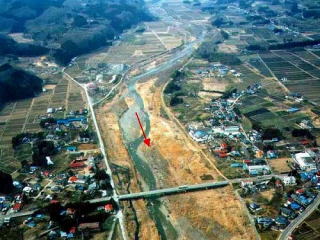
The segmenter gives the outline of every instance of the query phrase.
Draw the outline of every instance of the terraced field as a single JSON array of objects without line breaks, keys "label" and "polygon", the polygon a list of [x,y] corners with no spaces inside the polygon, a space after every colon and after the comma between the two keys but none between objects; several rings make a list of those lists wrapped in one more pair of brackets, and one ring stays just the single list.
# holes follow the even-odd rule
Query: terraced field
[{"label": "terraced field", "polygon": [[316,103],[320,103],[320,98],[319,94],[320,90],[320,67],[318,66],[320,62],[320,58],[315,54],[313,54],[306,50],[302,51],[274,51],[260,54],[260,56],[265,63],[268,67],[280,81],[283,77],[288,80],[282,83],[292,92],[299,93],[306,97],[307,99]]},{"label": "terraced field", "polygon": [[66,109],[66,111],[61,113],[57,117],[63,117],[68,111],[81,109],[85,107],[85,98],[80,88],[74,83],[61,78],[55,82],[50,82],[53,87],[34,98],[28,99],[8,104],[0,111],[0,170],[11,173],[21,166],[19,162],[22,160],[19,156],[16,156],[12,148],[11,143],[12,138],[18,134],[24,132],[38,132],[42,130],[39,125],[41,117],[46,114],[48,108],[51,107],[55,108],[62,107]]}]

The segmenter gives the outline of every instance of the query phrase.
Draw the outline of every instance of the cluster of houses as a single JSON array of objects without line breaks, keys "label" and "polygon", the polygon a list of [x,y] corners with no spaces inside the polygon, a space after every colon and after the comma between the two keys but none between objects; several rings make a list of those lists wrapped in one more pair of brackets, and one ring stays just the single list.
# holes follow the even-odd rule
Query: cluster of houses
[{"label": "cluster of houses", "polygon": [[[53,142],[55,148],[60,155],[58,156],[51,155],[45,157],[47,162],[46,167],[42,166],[27,165],[22,168],[20,172],[25,176],[23,180],[13,180],[14,191],[12,194],[0,195],[0,210],[4,216],[0,221],[0,227],[4,225],[13,226],[21,223],[29,228],[33,228],[42,227],[44,223],[48,223],[48,229],[55,228],[51,231],[45,231],[49,239],[54,239],[61,238],[65,239],[74,238],[78,233],[101,231],[101,222],[97,221],[81,222],[79,225],[67,232],[61,230],[56,222],[51,221],[49,216],[39,204],[40,202],[45,205],[60,204],[63,206],[71,202],[83,201],[81,199],[89,199],[105,197],[112,199],[113,191],[108,174],[102,168],[103,164],[100,152],[96,149],[87,149],[83,152],[79,146],[85,143],[94,143],[94,133],[89,130],[88,109],[83,109],[76,111],[72,111],[67,114],[60,114],[65,110],[61,108],[48,108],[46,115],[42,117],[40,124],[44,131],[42,134],[26,134],[19,138],[18,144],[29,144],[34,145],[40,142]],[[106,216],[110,216],[115,213],[116,205],[110,202],[104,202],[96,206],[95,212],[103,212]],[[23,214],[31,209],[37,209],[32,213],[22,220],[11,221],[17,216],[13,214]],[[75,213],[74,209],[68,209],[60,213],[60,217],[72,217]],[[65,157],[64,162],[57,161],[58,157]]]},{"label": "cluster of houses", "polygon": [[[269,174],[271,170],[264,158],[274,158],[278,155],[273,151],[268,151],[265,155],[255,144],[255,142],[261,141],[261,134],[254,130],[247,133],[242,128],[239,116],[234,107],[239,104],[241,97],[254,94],[261,89],[261,84],[253,84],[246,89],[240,92],[231,93],[229,97],[216,99],[204,110],[210,112],[211,118],[200,123],[199,122],[191,123],[188,125],[189,134],[193,140],[202,144],[207,144],[214,154],[218,157],[223,159],[226,158],[238,159],[239,160],[230,164],[231,168],[241,168],[250,175],[262,175]],[[245,150],[239,150],[239,147],[234,148],[234,143],[236,144]],[[250,159],[244,161],[240,160],[240,157]],[[252,154],[251,155],[247,149],[251,149]],[[261,153],[263,154],[255,154],[256,152]]]},{"label": "cluster of houses", "polygon": [[[313,202],[317,195],[317,193],[312,192],[309,190],[303,189],[298,189],[293,193],[289,194],[289,192],[286,197],[286,201],[279,209],[279,214],[275,218],[264,216],[259,216],[255,218],[256,223],[260,230],[264,230],[268,229],[277,230],[281,230],[285,228],[288,224],[300,214]],[[248,207],[251,213],[259,215],[259,213],[262,209],[259,204],[251,203]]]},{"label": "cluster of houses", "polygon": [[3,214],[10,214],[15,213],[21,210],[23,207],[25,199],[23,193],[18,193],[14,196],[10,196],[6,195],[0,196],[0,210],[2,213]]},{"label": "cluster of houses", "polygon": [[220,63],[212,63],[214,64],[210,64],[208,67],[204,67],[200,68],[193,73],[195,73],[201,76],[199,77],[210,77],[212,76],[223,77],[227,75],[229,73],[236,77],[240,77],[241,75],[241,73],[233,69],[230,69],[230,67],[222,64]]}]

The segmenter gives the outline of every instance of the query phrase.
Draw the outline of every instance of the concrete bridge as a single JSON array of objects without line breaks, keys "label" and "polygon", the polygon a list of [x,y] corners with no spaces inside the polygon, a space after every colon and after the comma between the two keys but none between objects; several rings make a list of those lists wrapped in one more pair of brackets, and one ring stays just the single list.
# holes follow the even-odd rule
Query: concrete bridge
[{"label": "concrete bridge", "polygon": [[[229,181],[222,181],[220,182],[216,182],[204,183],[192,185],[184,185],[176,187],[161,189],[154,190],[143,192],[126,194],[117,196],[119,201],[133,200],[140,199],[144,199],[149,198],[158,197],[175,194],[194,191],[205,190],[222,187],[229,185]],[[110,200],[112,198],[108,197],[104,197],[106,198],[100,198],[89,200],[90,203],[95,203],[106,202]]]}]

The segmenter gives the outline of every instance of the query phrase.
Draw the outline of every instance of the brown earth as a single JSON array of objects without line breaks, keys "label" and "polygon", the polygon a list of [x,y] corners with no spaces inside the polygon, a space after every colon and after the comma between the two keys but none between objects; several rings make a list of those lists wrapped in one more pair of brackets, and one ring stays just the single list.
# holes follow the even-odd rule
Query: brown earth
[{"label": "brown earth", "polygon": [[[118,122],[119,116],[127,107],[125,101],[121,101],[116,107],[111,103],[106,104],[105,106],[97,111],[97,118],[103,137],[109,161],[122,169],[127,169],[130,177],[122,174],[117,171],[113,170],[114,178],[118,193],[126,193],[129,185],[129,192],[137,192],[141,191],[139,186],[137,174],[123,142]],[[139,231],[139,239],[146,240],[158,240],[159,236],[154,223],[149,216],[144,200],[142,200],[132,202],[133,207],[128,203],[123,203],[124,215],[126,219],[127,231],[130,239],[134,239],[134,233],[137,227],[137,224],[134,220],[133,216],[136,214],[140,226]],[[119,101],[119,99],[115,97],[114,101]]]},{"label": "brown earth", "polygon": [[283,173],[289,172],[291,170],[289,166],[288,165],[287,161],[291,162],[293,160],[290,158],[279,158],[275,159],[272,159],[268,161],[270,165],[276,172]]},{"label": "brown earth", "polygon": [[[214,165],[215,161],[212,157],[205,154],[198,145],[191,141],[182,128],[173,118],[173,114],[163,105],[162,96],[162,89],[160,86],[154,87],[157,83],[155,78],[146,82],[138,84],[137,90],[143,98],[146,110],[150,116],[152,147],[148,148],[141,146],[140,150],[149,161],[153,161],[152,164],[156,178],[160,187],[164,187],[205,182],[199,177],[203,175],[211,175],[214,180],[219,180],[223,177]],[[199,238],[208,239],[254,239],[255,235],[253,229],[249,225],[249,221],[246,216],[241,204],[232,191],[232,187],[224,187],[226,188],[173,196],[165,198],[165,204],[168,210],[170,219],[175,226],[179,233],[179,239],[195,239]],[[161,109],[165,109],[170,119],[167,119],[161,116]]]}]

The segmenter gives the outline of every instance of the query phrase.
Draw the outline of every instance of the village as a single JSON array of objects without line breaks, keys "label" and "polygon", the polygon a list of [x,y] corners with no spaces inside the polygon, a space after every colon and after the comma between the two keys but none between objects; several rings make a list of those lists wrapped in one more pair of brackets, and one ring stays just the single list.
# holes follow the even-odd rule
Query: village
[{"label": "village", "polygon": [[[261,127],[249,126],[244,120],[255,114],[242,111],[249,106],[247,101],[252,98],[265,95],[264,85],[259,82],[255,82],[250,85],[240,87],[240,91],[233,89],[223,92],[215,91],[214,94],[218,93],[218,97],[214,97],[211,101],[192,113],[194,117],[199,114],[205,118],[193,117],[191,123],[184,119],[184,123],[191,138],[203,148],[208,150],[215,156],[218,168],[230,179],[253,178],[253,180],[243,180],[233,186],[243,199],[259,231],[263,235],[277,236],[279,231],[282,231],[310,205],[317,197],[320,186],[319,157],[319,149],[316,142],[312,136],[313,125],[309,118],[305,117],[295,123],[292,134],[284,136],[277,127]],[[186,68],[182,74],[183,78],[173,80],[177,85],[188,82],[188,78],[192,79],[198,79],[231,77],[241,79],[242,73],[220,63],[215,63],[194,71],[195,67]],[[291,93],[284,97],[287,107],[283,110],[288,114],[295,114],[303,108],[304,98],[299,94]],[[182,108],[191,109],[193,101],[186,97],[182,97],[183,102],[173,106],[180,114]],[[181,94],[177,93],[178,96],[192,96],[187,93]],[[264,112],[259,110],[253,110],[259,114]],[[271,176],[267,181],[264,176]],[[175,95],[170,92],[169,96]],[[182,91],[178,86],[178,91]]]},{"label": "village", "polygon": [[[113,191],[110,181],[110,176],[106,173],[102,154],[98,148],[96,135],[92,128],[92,123],[88,109],[67,112],[62,108],[48,108],[46,114],[39,116],[42,132],[36,133],[22,133],[13,138],[12,144],[16,154],[29,152],[30,158],[21,163],[21,169],[12,174],[12,179],[8,182],[11,192],[0,196],[0,225],[4,227],[17,227],[33,234],[37,233],[40,238],[45,236],[49,239],[64,238],[70,239],[79,236],[86,237],[103,231],[107,233],[113,225],[115,220],[113,216],[116,214],[118,206],[112,199]],[[110,197],[107,202],[90,204],[89,199]]]}]

